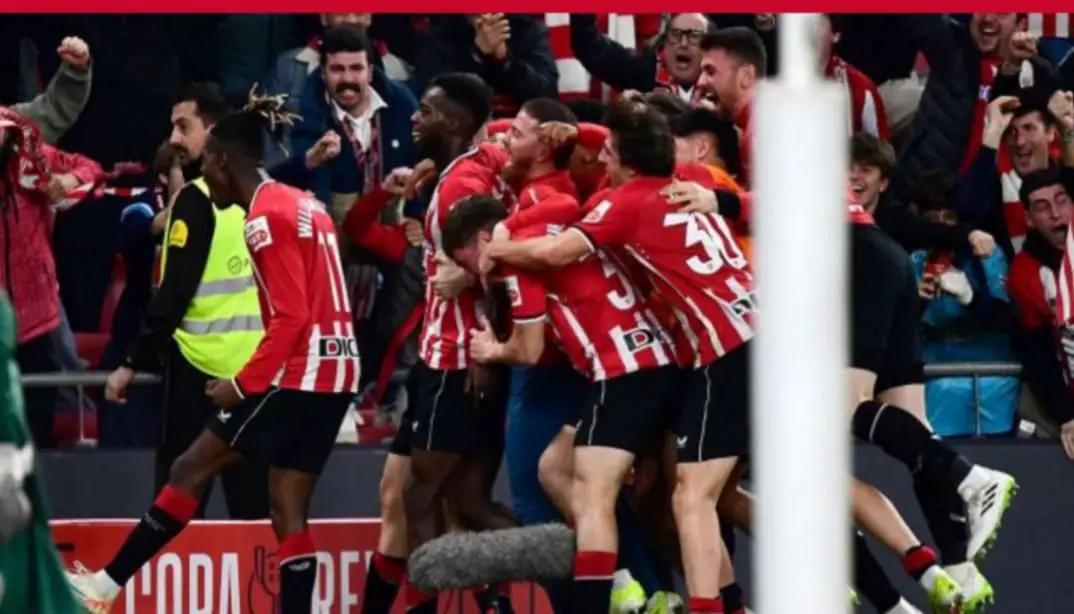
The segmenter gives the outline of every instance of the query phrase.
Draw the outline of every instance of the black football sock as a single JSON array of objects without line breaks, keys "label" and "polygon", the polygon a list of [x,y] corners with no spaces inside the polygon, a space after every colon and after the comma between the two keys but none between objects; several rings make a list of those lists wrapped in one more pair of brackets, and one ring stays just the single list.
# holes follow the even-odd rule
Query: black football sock
[{"label": "black football sock", "polygon": [[946,566],[966,562],[969,536],[965,515],[965,502],[947,482],[928,472],[919,472],[913,476],[914,491],[938,550],[942,564]]},{"label": "black football sock", "polygon": [[281,541],[277,554],[279,560],[280,580],[280,592],[279,596],[280,614],[309,614],[317,575],[316,549],[308,532],[304,531],[287,536]]},{"label": "black football sock", "polygon": [[738,584],[733,582],[727,586],[720,588],[720,594],[725,610],[728,614],[739,614],[745,610],[745,604],[743,592]]},{"label": "black football sock", "polygon": [[900,602],[901,596],[895,588],[879,563],[871,552],[863,535],[856,530],[854,536],[853,565],[855,586],[861,595],[872,604],[878,612],[889,612]]},{"label": "black football sock", "polygon": [[852,432],[856,438],[877,445],[887,454],[905,464],[912,473],[927,472],[944,477],[952,488],[956,488],[968,475],[972,465],[946,444],[938,439],[911,413],[899,407],[874,401],[865,401],[856,408],[852,421]]},{"label": "black football sock", "polygon": [[169,485],[163,488],[150,508],[131,532],[112,561],[105,569],[106,573],[117,585],[122,586],[146,563],[182,531],[198,509],[199,503],[198,499]]},{"label": "black football sock", "polygon": [[575,554],[574,563],[575,593],[575,607],[577,612],[596,613],[607,612],[610,604],[614,576],[618,560],[618,553],[610,552],[588,551],[580,551]]},{"label": "black football sock", "polygon": [[387,555],[378,552],[373,555],[372,563],[369,568],[363,594],[361,614],[388,614],[391,610],[397,597],[399,589],[406,577],[406,559]]}]

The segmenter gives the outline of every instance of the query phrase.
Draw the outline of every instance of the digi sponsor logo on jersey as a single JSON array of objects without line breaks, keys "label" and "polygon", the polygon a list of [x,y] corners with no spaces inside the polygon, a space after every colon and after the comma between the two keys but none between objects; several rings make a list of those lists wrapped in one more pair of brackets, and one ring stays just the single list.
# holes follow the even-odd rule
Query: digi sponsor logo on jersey
[{"label": "digi sponsor logo on jersey", "polygon": [[634,353],[651,346],[656,342],[656,335],[651,329],[645,328],[636,328],[622,333],[622,338],[625,346],[630,352]]},{"label": "digi sponsor logo on jersey", "polygon": [[323,337],[318,340],[318,352],[321,357],[326,358],[359,358],[359,349],[357,340],[352,337]]},{"label": "digi sponsor logo on jersey", "polygon": [[244,227],[244,234],[247,245],[251,252],[257,252],[266,247],[272,244],[273,240],[268,221],[264,216],[260,216],[247,221]]}]

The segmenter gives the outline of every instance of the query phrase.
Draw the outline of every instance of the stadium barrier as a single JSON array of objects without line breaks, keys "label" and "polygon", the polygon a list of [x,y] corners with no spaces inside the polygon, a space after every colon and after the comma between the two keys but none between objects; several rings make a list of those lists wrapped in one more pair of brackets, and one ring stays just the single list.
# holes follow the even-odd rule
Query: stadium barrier
[{"label": "stadium barrier", "polygon": [[[996,547],[981,568],[996,588],[997,602],[989,614],[1068,614],[1074,601],[1074,583],[1069,582],[1074,560],[1074,490],[1070,486],[1074,469],[1055,441],[982,439],[956,443],[956,447],[974,461],[1009,472],[1019,480],[1021,488]],[[130,614],[272,613],[259,604],[275,581],[272,557],[276,544],[265,523],[196,522],[136,577],[120,611]],[[105,563],[153,497],[153,454],[146,450],[45,451],[38,458],[55,523],[53,533],[68,563],[78,560],[92,567]],[[379,529],[378,483],[386,452],[379,448],[341,447],[331,456],[313,501],[314,537],[321,551],[320,564],[324,577],[319,588],[319,614],[352,614],[359,611],[354,600],[360,593]],[[915,501],[907,471],[870,446],[855,448],[857,474],[886,493],[904,514],[910,526],[927,542],[929,535]],[[901,571],[898,558],[877,545],[874,550],[901,591],[926,612],[920,589]],[[528,584],[514,588],[518,614],[545,614],[543,597]],[[749,592],[751,577],[750,540],[740,538],[735,560],[739,578]],[[441,612],[471,612],[471,599],[448,594]],[[226,517],[221,496],[211,497],[207,517],[217,519]],[[507,479],[502,473],[493,492],[498,500],[509,501]]]},{"label": "stadium barrier", "polygon": [[[76,386],[78,393],[78,446],[84,448],[94,448],[97,442],[87,437],[85,407],[82,401],[86,388],[95,388],[104,384],[108,377],[108,371],[63,371],[44,374],[22,374],[21,381],[26,388],[47,388],[53,386]],[[950,377],[973,377],[973,395],[977,399],[978,385],[982,377],[1018,377],[1021,373],[1021,365],[1014,363],[945,363],[925,365],[925,377],[931,379]],[[1057,431],[1056,425],[1048,423],[1047,419],[1042,417],[1039,411],[1021,411],[1032,424],[1035,433],[1041,435],[1054,435]],[[134,376],[133,385],[153,385],[161,382],[161,376],[141,372]],[[399,382],[405,380],[406,372],[398,369],[392,376],[392,381]],[[1022,405],[1034,406],[1035,401],[1027,395],[1023,395]],[[976,403],[977,434],[979,432],[980,404]]]}]

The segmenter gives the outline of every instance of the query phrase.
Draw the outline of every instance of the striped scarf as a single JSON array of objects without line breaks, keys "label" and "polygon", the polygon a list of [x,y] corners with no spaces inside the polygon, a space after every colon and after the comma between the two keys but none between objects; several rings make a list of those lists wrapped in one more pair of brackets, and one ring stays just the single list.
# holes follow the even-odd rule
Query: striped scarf
[{"label": "striped scarf", "polygon": [[1057,283],[1055,305],[1055,322],[1057,326],[1064,327],[1074,324],[1074,280],[1074,233],[1068,230],[1064,249],[1057,278]]},{"label": "striped scarf", "polygon": [[[545,13],[545,20],[553,55],[559,76],[558,89],[560,99],[565,102],[582,99],[605,100],[613,98],[616,93],[613,89],[591,77],[587,70],[574,56],[570,41],[570,13]],[[659,31],[661,14],[605,14],[598,16],[598,28],[611,39],[628,49],[639,49]]]}]

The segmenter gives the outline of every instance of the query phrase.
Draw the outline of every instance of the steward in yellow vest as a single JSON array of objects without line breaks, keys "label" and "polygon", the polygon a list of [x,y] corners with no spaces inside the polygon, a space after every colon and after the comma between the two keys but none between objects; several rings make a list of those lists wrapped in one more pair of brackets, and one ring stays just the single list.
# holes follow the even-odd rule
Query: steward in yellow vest
[{"label": "steward in yellow vest", "polygon": [[[127,351],[126,362],[109,377],[106,394],[121,401],[135,371],[151,370],[162,363],[164,403],[162,437],[157,446],[156,475],[158,489],[166,483],[171,464],[198,438],[209,418],[219,411],[204,392],[208,380],[233,377],[253,354],[263,334],[257,288],[244,236],[245,211],[237,205],[220,206],[210,201],[204,180],[199,178],[186,184],[177,195],[168,215],[162,243],[160,284],[147,308],[138,338]],[[235,519],[255,519],[268,517],[267,466],[247,461],[223,474],[224,491],[231,517]]]}]

